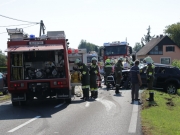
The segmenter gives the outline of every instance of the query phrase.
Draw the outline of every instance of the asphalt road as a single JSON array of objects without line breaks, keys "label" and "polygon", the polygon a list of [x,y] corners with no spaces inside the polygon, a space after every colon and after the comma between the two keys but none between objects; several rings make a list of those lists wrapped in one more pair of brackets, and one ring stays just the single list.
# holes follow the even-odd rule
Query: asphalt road
[{"label": "asphalt road", "polygon": [[11,101],[7,101],[3,103],[0,103],[0,135],[12,134],[13,135],[51,135],[55,134],[60,135],[132,135],[140,135],[142,134],[141,130],[140,115],[139,115],[141,107],[137,101],[133,104],[131,104],[131,90],[121,90],[122,95],[115,95],[114,90],[107,91],[103,85],[104,88],[99,89],[99,94],[97,100],[91,100],[84,102],[78,97],[72,98],[72,104],[67,104],[63,102],[58,103],[55,101],[47,102],[34,102],[25,106],[12,107]]}]

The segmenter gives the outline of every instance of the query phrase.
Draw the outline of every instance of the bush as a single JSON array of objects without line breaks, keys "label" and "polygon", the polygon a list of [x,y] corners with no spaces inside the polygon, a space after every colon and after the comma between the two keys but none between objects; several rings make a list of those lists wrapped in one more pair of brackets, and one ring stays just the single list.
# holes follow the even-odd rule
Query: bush
[{"label": "bush", "polygon": [[172,65],[178,68],[180,68],[180,60],[173,60]]}]

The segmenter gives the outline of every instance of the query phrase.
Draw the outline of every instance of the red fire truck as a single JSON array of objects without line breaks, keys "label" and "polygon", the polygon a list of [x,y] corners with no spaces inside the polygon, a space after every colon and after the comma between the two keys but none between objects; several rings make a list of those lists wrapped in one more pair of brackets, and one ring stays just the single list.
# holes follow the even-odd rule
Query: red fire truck
[{"label": "red fire truck", "polygon": [[7,77],[8,81],[8,89],[11,94],[11,99],[14,106],[21,104],[25,104],[27,101],[31,101],[37,99],[41,100],[48,99],[65,99],[66,102],[69,103],[71,102],[71,93],[70,74],[69,70],[68,49],[68,39],[66,39],[64,31],[48,31],[47,35],[43,35],[39,37],[35,37],[34,35],[27,36],[22,29],[7,29],[8,33],[10,37],[7,43],[7,47],[6,51],[8,54],[8,65],[7,63],[8,71]]},{"label": "red fire truck", "polygon": [[108,43],[104,43],[102,47],[100,47],[99,52],[99,61],[102,62],[106,62],[104,61],[108,58],[113,59],[118,59],[120,57],[130,57],[132,53],[132,47],[128,45],[130,44],[126,42],[115,41],[117,42]]}]

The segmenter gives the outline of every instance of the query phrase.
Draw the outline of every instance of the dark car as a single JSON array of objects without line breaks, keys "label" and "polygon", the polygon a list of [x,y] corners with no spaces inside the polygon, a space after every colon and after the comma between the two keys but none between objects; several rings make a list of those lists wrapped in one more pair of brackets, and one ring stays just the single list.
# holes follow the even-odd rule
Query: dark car
[{"label": "dark car", "polygon": [[4,95],[8,93],[7,87],[4,86],[6,86],[5,81],[6,83],[5,77],[3,73],[0,73],[0,92],[4,93],[2,94]]},{"label": "dark car", "polygon": [[[174,94],[177,92],[177,89],[180,89],[180,70],[177,68],[170,65],[161,64],[157,63],[154,63],[155,67],[154,79],[153,86],[156,89],[162,89],[166,91],[167,93]],[[140,69],[141,73],[140,72],[142,81],[143,84],[147,84],[146,77],[146,70],[147,66],[145,65],[144,67]]]}]

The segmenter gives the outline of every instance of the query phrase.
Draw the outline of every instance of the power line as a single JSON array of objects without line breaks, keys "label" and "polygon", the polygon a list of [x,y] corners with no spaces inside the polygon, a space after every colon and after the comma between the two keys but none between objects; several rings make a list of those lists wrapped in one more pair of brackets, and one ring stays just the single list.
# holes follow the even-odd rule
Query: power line
[{"label": "power line", "polygon": [[[38,24],[32,24],[26,27],[22,27],[25,28],[31,27]],[[3,32],[1,33],[0,34],[8,33],[7,32]]]},{"label": "power line", "polygon": [[[28,24],[21,24],[17,25],[12,25],[4,26],[0,26],[1,27],[6,27],[17,26],[26,25],[30,25]],[[38,22],[37,24],[39,24]]]},{"label": "power line", "polygon": [[25,28],[31,27],[38,24],[33,24],[26,27],[22,27]]},{"label": "power line", "polygon": [[24,22],[32,23],[36,23],[38,22],[33,22],[21,20],[9,17],[2,15],[0,15],[2,17],[14,20]]}]

